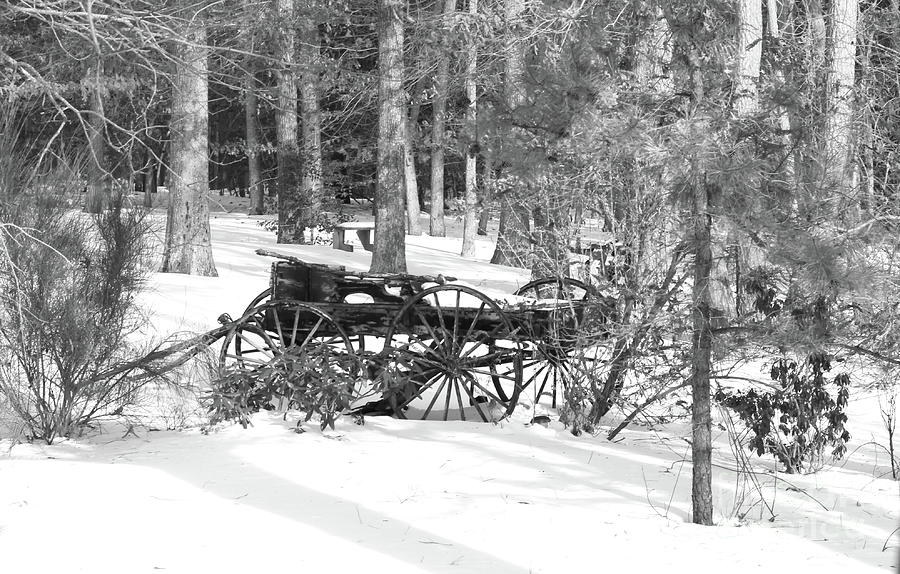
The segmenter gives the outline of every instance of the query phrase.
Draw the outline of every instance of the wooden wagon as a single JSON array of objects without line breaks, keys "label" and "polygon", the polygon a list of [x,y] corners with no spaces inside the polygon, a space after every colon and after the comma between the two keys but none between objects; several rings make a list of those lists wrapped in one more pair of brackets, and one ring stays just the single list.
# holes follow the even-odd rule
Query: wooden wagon
[{"label": "wooden wagon", "polygon": [[592,290],[579,281],[550,279],[532,282],[518,290],[519,302],[501,304],[470,286],[451,283],[452,278],[401,274],[377,274],[354,272],[341,267],[308,263],[290,256],[259,250],[259,254],[278,258],[272,265],[270,286],[252,301],[240,319],[223,318],[228,327],[219,356],[220,376],[253,375],[277,363],[280,376],[300,378],[313,386],[321,376],[339,373],[352,382],[353,408],[360,412],[385,412],[409,418],[495,421],[512,413],[527,388],[536,399],[550,395],[552,403],[576,370],[585,371],[585,354],[576,352],[579,331]]}]

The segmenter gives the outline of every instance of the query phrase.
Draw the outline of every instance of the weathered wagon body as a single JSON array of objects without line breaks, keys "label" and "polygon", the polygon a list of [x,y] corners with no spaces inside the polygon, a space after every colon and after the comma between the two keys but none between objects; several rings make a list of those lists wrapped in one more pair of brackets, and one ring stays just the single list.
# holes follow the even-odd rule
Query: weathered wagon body
[{"label": "weathered wagon body", "polygon": [[315,370],[325,364],[337,369],[358,368],[355,392],[362,412],[385,410],[402,417],[492,420],[511,414],[523,390],[531,386],[536,400],[549,392],[555,406],[556,392],[574,372],[574,352],[578,325],[583,318],[589,289],[579,282],[550,280],[531,283],[521,290],[533,295],[526,303],[504,306],[471,287],[448,282],[448,278],[399,274],[369,274],[349,271],[341,267],[312,264],[276,253],[257,251],[280,259],[273,264],[270,287],[255,298],[241,318],[232,322],[220,352],[220,368],[223,376],[236,370],[251,373],[278,363],[280,370],[315,380]]}]

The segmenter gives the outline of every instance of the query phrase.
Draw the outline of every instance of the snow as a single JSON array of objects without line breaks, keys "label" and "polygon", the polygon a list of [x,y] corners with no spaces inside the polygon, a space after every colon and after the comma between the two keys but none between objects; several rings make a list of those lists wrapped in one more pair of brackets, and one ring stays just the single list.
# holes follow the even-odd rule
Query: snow
[{"label": "snow", "polygon": [[[574,437],[555,420],[547,426],[529,424],[533,412],[521,409],[501,424],[416,421],[367,416],[363,427],[341,418],[333,432],[308,423],[297,435],[295,414],[260,413],[248,429],[226,424],[205,434],[196,426],[179,431],[153,431],[150,424],[130,429],[110,422],[84,438],[47,445],[0,442],[0,570],[4,572],[177,573],[306,571],[551,573],[560,572],[874,572],[897,567],[898,483],[889,479],[886,455],[866,442],[886,443],[875,392],[852,395],[849,427],[854,434],[850,457],[810,476],[787,476],[775,473],[772,461],[752,458],[768,504],[774,505],[775,520],[769,521],[752,491],[741,502],[725,433],[716,434],[714,489],[717,527],[690,524],[690,456],[685,423],[650,429],[635,424],[610,443],[604,435]],[[271,260],[254,254],[256,248],[274,249],[310,261],[367,270],[370,254],[358,248],[352,254],[321,246],[277,246],[255,217],[217,211],[211,220],[217,279],[157,273],[142,300],[149,318],[147,336],[161,338],[175,331],[210,329],[223,311],[237,317],[252,298],[267,287]],[[451,276],[492,296],[503,297],[528,281],[527,272],[488,264],[492,241],[480,238],[475,259],[460,259],[457,221],[455,238],[408,237],[407,254],[410,273]],[[731,510],[737,506],[747,515],[741,520]]]}]

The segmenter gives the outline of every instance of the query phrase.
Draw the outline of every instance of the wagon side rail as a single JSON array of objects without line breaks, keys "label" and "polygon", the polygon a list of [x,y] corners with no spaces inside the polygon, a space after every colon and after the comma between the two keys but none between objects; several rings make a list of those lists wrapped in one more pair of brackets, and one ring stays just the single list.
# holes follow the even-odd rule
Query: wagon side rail
[{"label": "wagon side rail", "polygon": [[259,255],[276,258],[300,265],[320,270],[339,279],[355,279],[360,281],[380,284],[391,287],[418,286],[427,283],[442,285],[450,281],[455,281],[456,278],[439,274],[435,276],[429,275],[419,275],[399,273],[372,273],[349,270],[342,266],[337,266],[307,262],[297,257],[265,249],[258,249],[254,252]]}]

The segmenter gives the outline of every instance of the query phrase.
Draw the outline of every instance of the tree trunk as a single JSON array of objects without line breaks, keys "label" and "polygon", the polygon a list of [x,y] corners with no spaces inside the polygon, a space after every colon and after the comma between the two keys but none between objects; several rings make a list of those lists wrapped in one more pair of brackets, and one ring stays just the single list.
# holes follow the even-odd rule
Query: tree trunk
[{"label": "tree trunk", "polygon": [[[852,179],[854,150],[853,115],[858,5],[858,0],[831,0],[828,22],[829,63],[826,84],[827,103],[825,108],[826,114],[825,139],[825,157],[821,159],[826,167],[826,183],[835,186],[836,197],[845,197]],[[846,205],[838,205],[837,208],[846,208]]]},{"label": "tree trunk", "polygon": [[404,178],[406,197],[407,231],[409,235],[419,236],[422,232],[419,216],[421,209],[419,198],[416,170],[415,153],[414,154],[416,126],[411,116],[404,114]]},{"label": "tree trunk", "polygon": [[401,15],[405,10],[405,0],[380,0],[378,8],[379,84],[379,117],[375,227],[374,248],[370,270],[374,273],[406,273],[404,221],[404,173],[405,169],[404,142],[405,102],[403,86],[404,69],[403,58],[404,31]]},{"label": "tree trunk", "polygon": [[294,68],[294,0],[275,0],[276,17],[280,27],[277,45],[278,68],[276,73],[277,83],[276,133],[277,145],[277,188],[278,220],[277,243],[303,243],[303,228],[300,220],[301,212],[301,196],[300,191],[301,175],[300,154],[298,142],[297,109],[297,85]]},{"label": "tree trunk", "polygon": [[488,149],[483,151],[482,185],[481,186],[481,212],[479,218],[477,234],[485,237],[488,233],[488,229],[491,213],[491,207],[493,200],[493,171],[494,167],[493,162],[493,153]]},{"label": "tree trunk", "polygon": [[252,14],[254,8],[252,0],[244,0],[244,7],[247,18],[247,44],[246,48],[244,85],[245,93],[245,110],[246,152],[248,164],[248,186],[250,201],[249,214],[254,215],[261,215],[265,212],[263,192],[261,181],[261,173],[258,107],[257,84],[255,71],[257,62],[253,55],[255,50],[255,35],[253,31]]},{"label": "tree trunk", "polygon": [[157,192],[158,183],[157,179],[158,165],[157,161],[151,152],[146,170],[143,202],[143,206],[149,208],[153,207],[153,198]]},{"label": "tree trunk", "polygon": [[697,524],[712,525],[713,508],[711,482],[711,423],[710,388],[712,333],[710,319],[710,305],[709,286],[712,261],[711,239],[712,219],[708,209],[708,188],[701,174],[696,173],[693,188],[693,199],[692,212],[695,254],[692,299],[693,314],[691,375],[692,405],[692,492],[693,522]]},{"label": "tree trunk", "polygon": [[[467,100],[466,117],[466,126],[468,143],[466,157],[465,186],[465,209],[461,257],[474,257],[478,215],[477,170],[478,143],[477,138],[477,87],[475,81],[475,77],[477,65],[477,46],[474,41],[469,44],[467,52],[465,84]],[[468,11],[473,21],[477,18],[478,12],[477,0],[469,0]]]},{"label": "tree trunk", "polygon": [[673,90],[673,82],[667,71],[672,55],[672,50],[670,41],[671,33],[661,8],[655,7],[645,12],[637,13],[639,30],[635,43],[634,64],[633,68],[636,81],[647,90],[659,94],[671,94]]},{"label": "tree trunk", "polygon": [[[692,291],[692,351],[691,368],[692,402],[692,492],[693,523],[712,526],[713,504],[712,500],[711,443],[711,405],[710,384],[712,349],[710,282],[713,262],[712,257],[711,233],[713,229],[712,216],[710,210],[710,188],[706,176],[698,164],[699,160],[695,158],[692,165],[692,193],[691,212],[694,249],[694,273]],[[694,102],[701,103],[705,99],[701,56],[695,44],[689,48],[688,58],[690,81]],[[693,35],[697,36],[704,21],[701,15],[693,20]]]},{"label": "tree trunk", "polygon": [[[778,114],[778,123],[782,138],[783,145],[785,150],[791,150],[791,120],[789,110],[784,106],[779,106],[777,110]],[[767,0],[768,30],[772,38],[781,38],[781,27],[778,12],[778,0]],[[785,189],[794,184],[795,173],[794,164],[795,152],[788,151],[787,155],[783,161],[781,170],[782,176],[780,183]],[[785,72],[780,66],[776,66],[773,71],[775,77],[776,85],[781,85],[785,83]]]},{"label": "tree trunk", "polygon": [[450,18],[456,8],[456,0],[439,0],[436,4],[436,11],[441,20],[441,34],[442,40],[438,56],[434,98],[433,99],[433,125],[432,136],[430,230],[432,236],[441,237],[445,236],[444,208],[444,153],[445,139],[446,109],[449,87],[449,81],[450,51],[446,36],[449,32]]},{"label": "tree trunk", "polygon": [[302,158],[301,209],[300,224],[302,228],[314,229],[321,211],[323,198],[321,131],[321,117],[319,101],[320,93],[319,75],[320,71],[320,40],[317,26],[309,16],[300,19],[300,29],[301,35],[300,54],[304,67],[300,83],[303,143],[302,148]]},{"label": "tree trunk", "polygon": [[[520,191],[515,192],[507,190],[500,198],[500,225],[497,244],[490,263],[523,267],[527,267],[531,250],[530,231],[530,211],[527,197]],[[524,0],[505,0],[505,13],[507,28],[505,47],[505,60],[504,95],[508,109],[508,113],[514,116],[525,102],[524,74],[525,70],[525,48],[520,29],[520,20],[524,11]],[[513,141],[513,129],[510,121],[509,140]]]},{"label": "tree trunk", "polygon": [[758,93],[758,86],[762,49],[762,7],[761,0],[740,0],[738,8],[739,24],[737,48],[737,64],[735,68],[735,88],[734,111],[740,117],[747,117],[757,112],[759,100]]},{"label": "tree trunk", "polygon": [[497,244],[490,263],[524,268],[528,267],[531,248],[530,233],[530,210],[512,192],[506,192],[500,198],[500,217]]},{"label": "tree trunk", "polygon": [[217,276],[210,243],[208,195],[209,191],[208,122],[208,51],[205,26],[201,20],[195,19],[188,24],[182,34],[184,42],[179,45],[179,61],[173,81],[171,128],[171,172],[165,246],[162,271],[207,276]]},{"label": "tree trunk", "polygon": [[88,141],[89,145],[89,179],[84,207],[84,211],[88,213],[100,213],[103,209],[108,192],[109,182],[108,172],[105,159],[106,155],[106,140],[105,115],[102,88],[103,63],[98,55],[90,79],[90,114],[88,119],[89,133]]},{"label": "tree trunk", "polygon": [[248,163],[248,183],[250,202],[249,213],[253,215],[261,215],[265,212],[263,190],[261,180],[261,163],[260,158],[261,150],[259,134],[258,103],[255,74],[248,70],[245,79],[246,96],[245,101],[246,151]]}]

